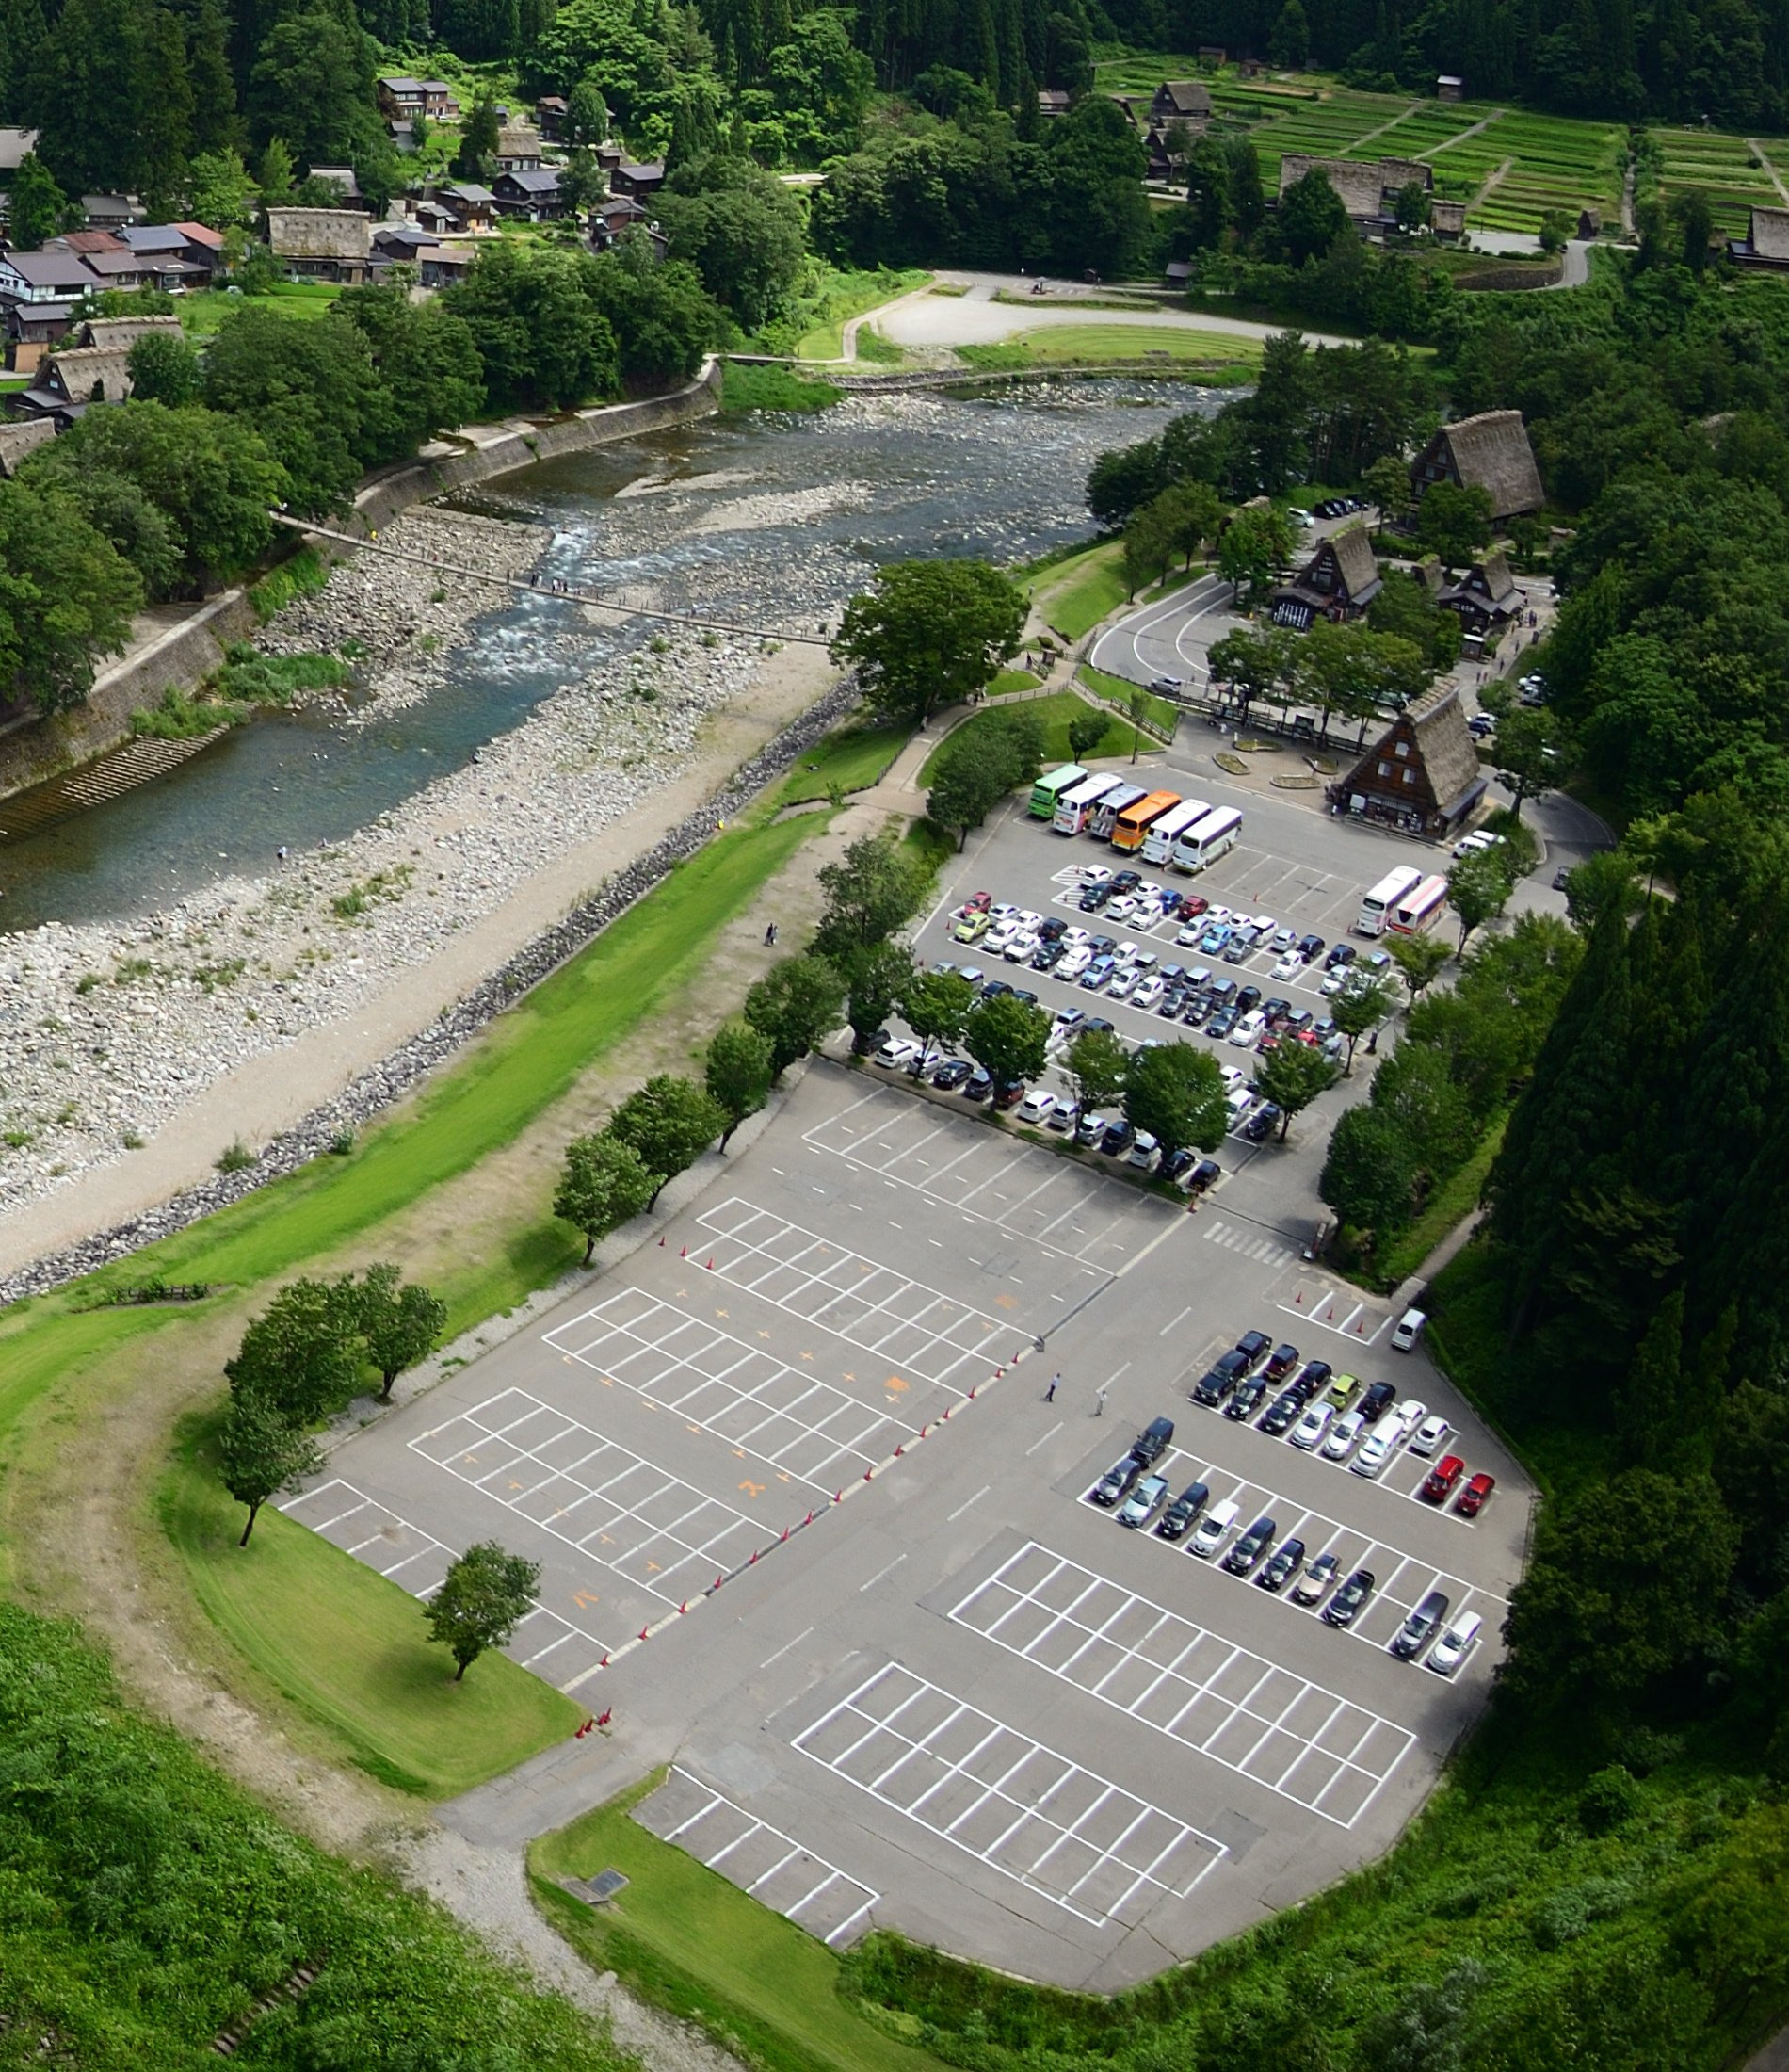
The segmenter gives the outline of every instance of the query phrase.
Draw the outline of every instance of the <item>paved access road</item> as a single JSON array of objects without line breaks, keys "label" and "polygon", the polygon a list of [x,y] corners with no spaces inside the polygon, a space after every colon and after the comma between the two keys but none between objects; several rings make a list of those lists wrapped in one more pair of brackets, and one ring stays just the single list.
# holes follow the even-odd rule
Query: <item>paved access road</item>
[{"label": "paved access road", "polygon": [[[1288,327],[1207,314],[1167,303],[1159,310],[1107,309],[1089,305],[1086,297],[1126,292],[1120,284],[1106,290],[1055,281],[1044,295],[1033,295],[1034,282],[1030,277],[951,270],[939,276],[945,285],[964,285],[968,292],[959,296],[922,295],[898,302],[877,314],[875,328],[892,342],[913,349],[997,343],[1030,330],[1070,324],[1190,331],[1261,341],[1280,333]],[[1358,342],[1309,332],[1303,334],[1314,344],[1335,345]],[[1024,299],[1023,304],[998,302],[993,298],[1001,292]]]},{"label": "paved access road", "polygon": [[1193,695],[1202,694],[1209,688],[1210,673],[1207,657],[1210,647],[1243,622],[1235,614],[1233,587],[1221,576],[1208,575],[1122,619],[1097,637],[1087,657],[1094,668],[1131,682],[1148,684],[1162,676],[1174,677]]}]

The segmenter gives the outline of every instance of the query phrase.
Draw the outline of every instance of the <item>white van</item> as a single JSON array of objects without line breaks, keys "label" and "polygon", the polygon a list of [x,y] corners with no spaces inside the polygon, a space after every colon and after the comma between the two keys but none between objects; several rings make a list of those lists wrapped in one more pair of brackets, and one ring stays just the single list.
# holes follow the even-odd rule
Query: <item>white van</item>
[{"label": "white van", "polygon": [[1187,1550],[1208,1561],[1216,1554],[1240,1515],[1237,1501],[1228,1499],[1207,1509],[1189,1539]]},{"label": "white van", "polygon": [[1440,1675],[1452,1676],[1475,1643],[1482,1627],[1481,1615],[1475,1611],[1464,1611],[1448,1626],[1435,1643],[1427,1659],[1426,1666]]},{"label": "white van", "polygon": [[1426,1314],[1418,1309],[1412,1308],[1406,1312],[1395,1327],[1391,1340],[1392,1350],[1407,1352],[1413,1350],[1426,1323]]},{"label": "white van", "polygon": [[1349,1466],[1352,1473],[1376,1480],[1404,1437],[1404,1428],[1394,1412],[1387,1414],[1366,1435]]}]

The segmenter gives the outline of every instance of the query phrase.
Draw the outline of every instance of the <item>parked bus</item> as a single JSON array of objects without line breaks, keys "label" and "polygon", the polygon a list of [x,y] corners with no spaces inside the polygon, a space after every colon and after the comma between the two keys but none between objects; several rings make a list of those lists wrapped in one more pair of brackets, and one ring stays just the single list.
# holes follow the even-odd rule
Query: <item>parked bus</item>
[{"label": "parked bus", "polygon": [[1094,808],[1086,831],[1096,840],[1109,840],[1120,814],[1136,804],[1148,795],[1146,786],[1121,782],[1118,786],[1101,798]]},{"label": "parked bus", "polygon": [[1121,787],[1123,781],[1118,773],[1094,773],[1060,797],[1056,807],[1053,823],[1055,831],[1069,835],[1079,834],[1087,825],[1100,801]]},{"label": "parked bus", "polygon": [[1422,879],[1418,884],[1399,899],[1391,914],[1388,925],[1393,931],[1406,935],[1413,935],[1426,931],[1441,917],[1445,905],[1447,882],[1444,877],[1433,875]]},{"label": "parked bus", "polygon": [[1233,849],[1239,837],[1243,817],[1238,809],[1220,808],[1212,810],[1177,838],[1171,859],[1174,867],[1185,873],[1201,870]]},{"label": "parked bus", "polygon": [[1402,866],[1390,873],[1365,894],[1354,931],[1366,937],[1378,937],[1383,933],[1398,901],[1413,890],[1422,881],[1424,874],[1416,868]]},{"label": "parked bus", "polygon": [[1064,795],[1085,780],[1088,773],[1082,766],[1071,763],[1039,776],[1034,782],[1029,809],[1031,816],[1048,820],[1053,819],[1057,802]]},{"label": "parked bus", "polygon": [[1145,835],[1142,852],[1144,860],[1152,864],[1164,864],[1171,858],[1174,845],[1181,834],[1197,823],[1212,810],[1208,803],[1195,800],[1186,800],[1151,824]]},{"label": "parked bus", "polygon": [[1140,850],[1150,827],[1180,804],[1180,795],[1167,791],[1152,792],[1116,816],[1111,841],[1114,849],[1128,853]]}]

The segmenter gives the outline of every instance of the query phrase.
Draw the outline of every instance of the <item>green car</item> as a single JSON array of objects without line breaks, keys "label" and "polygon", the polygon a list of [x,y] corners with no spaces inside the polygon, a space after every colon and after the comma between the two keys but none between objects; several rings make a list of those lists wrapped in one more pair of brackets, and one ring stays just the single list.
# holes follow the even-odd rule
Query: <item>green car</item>
[{"label": "green car", "polygon": [[1362,1385],[1358,1378],[1346,1373],[1341,1373],[1335,1377],[1328,1392],[1327,1400],[1339,1415],[1350,1406],[1359,1393]]}]

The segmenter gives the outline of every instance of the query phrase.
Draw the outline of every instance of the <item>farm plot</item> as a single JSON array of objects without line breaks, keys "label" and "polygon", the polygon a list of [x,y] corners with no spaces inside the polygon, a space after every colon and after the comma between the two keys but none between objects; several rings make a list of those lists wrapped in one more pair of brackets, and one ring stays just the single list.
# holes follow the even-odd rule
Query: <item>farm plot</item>
[{"label": "farm plot", "polygon": [[1346,155],[1363,158],[1395,157],[1423,160],[1486,119],[1487,110],[1461,105],[1429,105],[1405,116],[1367,142],[1354,146]]},{"label": "farm plot", "polygon": [[[1769,161],[1748,140],[1738,137],[1698,131],[1658,130],[1652,136],[1660,151],[1659,191],[1668,206],[1679,193],[1699,188],[1711,203],[1716,226],[1725,234],[1742,234],[1752,206],[1783,206],[1783,198],[1771,175]],[[1789,163],[1789,144],[1779,144],[1784,163]]]},{"label": "farm plot", "polygon": [[1548,211],[1563,210],[1574,215],[1585,206],[1598,208],[1607,221],[1619,212],[1620,130],[1617,126],[1511,112],[1504,115],[1479,137],[1442,155],[1453,176],[1463,170],[1457,160],[1482,144],[1507,169],[1488,191],[1482,190],[1468,216],[1468,227],[1535,233]]},{"label": "farm plot", "polygon": [[[1271,194],[1278,186],[1281,158],[1289,151],[1327,157],[1352,155],[1362,140],[1408,114],[1412,105],[1407,97],[1369,94],[1342,89],[1304,99],[1217,82],[1213,83],[1213,98],[1220,126],[1233,130],[1247,127],[1258,150],[1264,182]],[[1377,145],[1366,145],[1365,155],[1378,155]]]}]

